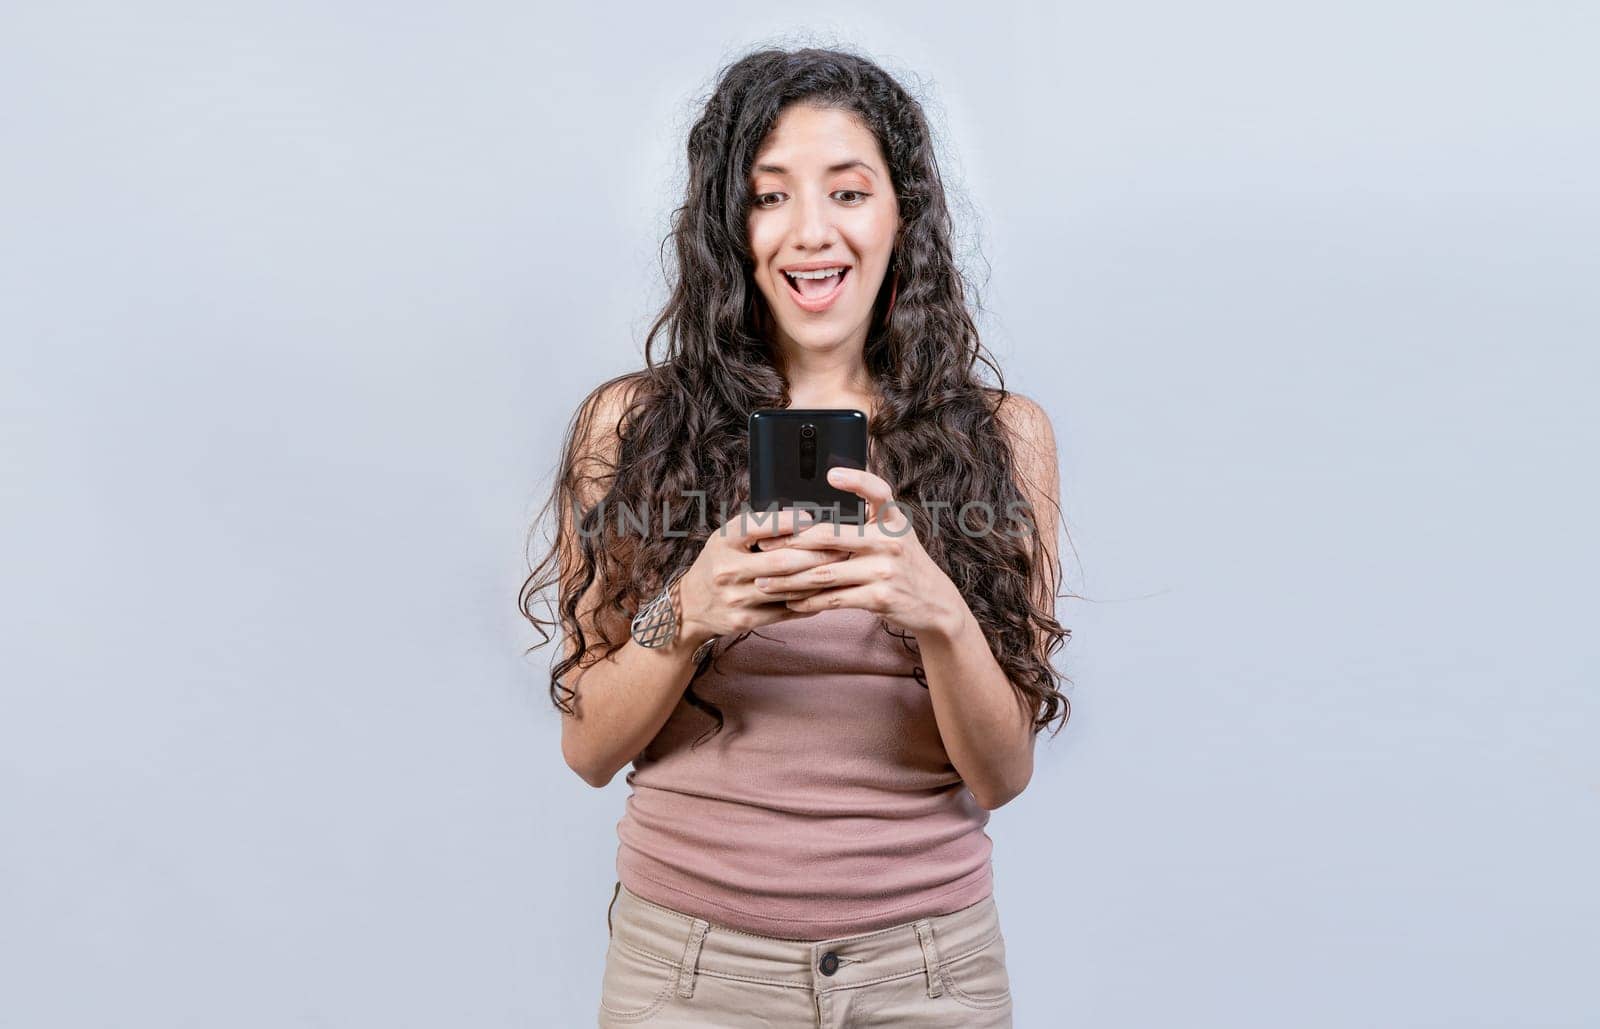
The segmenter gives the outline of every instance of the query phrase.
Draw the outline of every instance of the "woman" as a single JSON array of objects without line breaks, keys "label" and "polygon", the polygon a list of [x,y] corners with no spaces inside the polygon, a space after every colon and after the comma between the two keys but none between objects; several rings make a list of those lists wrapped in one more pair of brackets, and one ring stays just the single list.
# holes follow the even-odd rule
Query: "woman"
[{"label": "woman", "polygon": [[[600,788],[632,761],[611,903],[599,1024],[670,1026],[1010,1026],[1011,996],[993,886],[987,818],[1028,783],[1036,732],[1070,713],[1049,658],[1069,634],[1055,619],[1058,488],[1052,427],[1036,403],[975,378],[978,360],[992,368],[967,309],[927,123],[919,104],[874,63],[844,52],[808,49],[757,51],[724,69],[688,139],[688,196],[675,215],[676,283],[646,342],[646,367],[598,386],[576,413],[563,447],[557,544],[524,584],[521,610],[550,639],[530,607],[557,562],[566,653],[552,668],[551,697],[563,714],[563,756],[584,781]],[[753,409],[786,407],[857,408],[869,416],[868,469],[834,469],[830,481],[867,501],[866,527],[748,517],[747,419]],[[1034,523],[982,531],[983,512],[1025,511]],[[635,633],[640,612],[662,615],[666,643]],[[659,363],[652,348],[664,328],[669,342]]]}]

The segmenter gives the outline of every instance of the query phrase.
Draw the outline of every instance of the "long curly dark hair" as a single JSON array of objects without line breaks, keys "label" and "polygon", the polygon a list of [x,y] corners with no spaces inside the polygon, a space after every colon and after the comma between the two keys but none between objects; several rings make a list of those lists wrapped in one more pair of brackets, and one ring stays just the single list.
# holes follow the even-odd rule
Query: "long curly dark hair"
[{"label": "long curly dark hair", "polygon": [[[724,67],[687,140],[687,196],[674,212],[670,236],[677,257],[670,298],[647,332],[644,367],[595,387],[567,427],[555,488],[535,524],[556,504],[561,512],[556,540],[522,586],[518,607],[544,637],[529,653],[552,639],[532,603],[559,580],[559,617],[569,652],[551,668],[550,698],[569,715],[576,693],[561,680],[573,667],[586,668],[627,643],[629,617],[675,573],[689,566],[720,521],[704,515],[726,501],[730,516],[748,505],[747,420],[753,409],[789,407],[789,392],[765,331],[769,314],[755,282],[746,224],[752,202],[748,177],[757,152],[781,113],[796,103],[854,113],[875,136],[886,159],[900,207],[902,226],[863,352],[879,401],[869,426],[869,466],[902,498],[976,498],[1007,512],[1029,504],[999,410],[1008,395],[1000,370],[984,348],[966,302],[969,286],[952,256],[950,215],[924,108],[872,61],[839,49],[759,49]],[[961,591],[1037,731],[1071,714],[1050,659],[1071,634],[1053,616],[1060,571],[1037,532],[960,532],[954,509],[908,502],[904,509],[925,549]],[[695,694],[693,684],[729,641],[703,653],[683,698],[723,728],[721,709]],[[624,532],[617,508],[660,516],[676,534]],[[579,601],[592,593],[594,618],[617,628],[590,642],[578,620]],[[976,374],[980,362],[994,372],[997,386],[986,386]],[[882,624],[916,654],[915,638]],[[668,342],[660,361],[653,351],[663,331]],[[703,491],[710,505],[700,506],[692,491]],[[926,689],[920,664],[913,676]]]}]

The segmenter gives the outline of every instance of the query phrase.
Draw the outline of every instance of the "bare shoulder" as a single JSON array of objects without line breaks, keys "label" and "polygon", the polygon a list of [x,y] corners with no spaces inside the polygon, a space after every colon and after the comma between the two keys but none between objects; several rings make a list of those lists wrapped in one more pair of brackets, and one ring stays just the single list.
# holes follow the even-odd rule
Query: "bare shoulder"
[{"label": "bare shoulder", "polygon": [[1041,404],[1026,395],[1008,391],[1002,399],[996,390],[989,390],[991,399],[1001,399],[996,415],[1009,443],[1019,486],[1030,504],[1039,525],[1047,535],[1052,535],[1059,514],[1060,478],[1056,441],[1051,420]]},{"label": "bare shoulder", "polygon": [[[995,415],[1004,429],[1018,460],[1031,465],[1046,463],[1053,468],[1056,457],[1056,441],[1052,423],[1048,414],[1038,402],[1023,393],[1006,391]],[[988,393],[992,400],[1000,397],[999,390],[989,389]]]},{"label": "bare shoulder", "polygon": [[596,386],[584,399],[574,417],[575,436],[584,439],[589,446],[605,449],[608,442],[614,442],[624,421],[638,404],[646,383],[645,372],[635,371],[614,377]]},{"label": "bare shoulder", "polygon": [[[591,573],[595,572],[600,555],[586,556],[575,526],[575,517],[596,507],[610,491],[619,467],[621,434],[626,421],[641,403],[648,381],[646,373],[637,371],[614,377],[593,388],[578,406],[570,422],[563,450],[559,541],[562,590],[564,595],[584,579],[586,560]],[[586,639],[604,639],[610,646],[619,646],[628,639],[629,625],[610,605],[602,602],[607,584],[602,574],[595,574],[583,597],[578,619]],[[576,641],[570,632],[564,644],[566,657],[576,652]]]},{"label": "bare shoulder", "polygon": [[605,494],[611,476],[616,472],[623,426],[640,404],[646,382],[645,373],[636,371],[617,376],[594,387],[579,405],[568,428],[562,462],[567,485],[585,506],[590,506]]},{"label": "bare shoulder", "polygon": [[[1054,431],[1048,414],[1038,402],[1023,394],[1007,391],[1003,398],[993,389],[987,391],[992,402],[999,401],[995,416],[1010,445],[1017,485],[1027,503],[1034,531],[1038,533],[1042,551],[1034,575],[1035,600],[1043,610],[1053,611],[1059,575],[1057,536],[1061,522],[1059,469]],[[1048,645],[1041,639],[1041,648]]]}]

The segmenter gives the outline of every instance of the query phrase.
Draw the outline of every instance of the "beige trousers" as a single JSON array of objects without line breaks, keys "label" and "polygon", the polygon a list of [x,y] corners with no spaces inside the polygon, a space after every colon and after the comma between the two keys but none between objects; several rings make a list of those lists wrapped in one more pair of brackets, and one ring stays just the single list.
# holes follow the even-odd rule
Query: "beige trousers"
[{"label": "beige trousers", "polygon": [[845,1029],[852,1026],[986,1029],[1012,1026],[1012,1000],[997,909],[992,896],[953,913],[931,916],[869,933],[814,942],[765,937],[723,927],[641,898],[617,882],[607,915],[610,938],[603,977],[598,1027],[637,1026],[692,1029]]}]

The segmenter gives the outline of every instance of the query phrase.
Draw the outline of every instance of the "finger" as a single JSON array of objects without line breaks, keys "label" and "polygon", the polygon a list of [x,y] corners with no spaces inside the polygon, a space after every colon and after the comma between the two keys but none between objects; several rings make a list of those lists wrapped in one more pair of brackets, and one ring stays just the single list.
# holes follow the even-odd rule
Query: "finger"
[{"label": "finger", "polygon": [[811,616],[815,612],[801,612],[790,609],[781,602],[756,605],[752,609],[756,614],[753,628],[760,628],[773,624]]},{"label": "finger", "polygon": [[787,575],[843,560],[845,556],[843,552],[835,550],[811,550],[795,548],[777,548],[771,552],[752,558],[745,566],[741,581],[749,581],[759,577],[766,577]]},{"label": "finger", "polygon": [[797,533],[777,539],[766,539],[759,542],[758,546],[761,552],[788,549],[823,550],[832,549],[854,554],[871,548],[880,534],[876,527],[824,522]]},{"label": "finger", "polygon": [[734,602],[738,606],[760,611],[767,610],[771,605],[780,604],[787,600],[803,598],[821,591],[821,587],[815,587],[789,590],[781,593],[771,592],[755,587],[753,583],[747,585]]},{"label": "finger", "polygon": [[743,510],[719,528],[719,534],[724,537],[730,545],[747,550],[751,544],[763,539],[768,539],[793,533],[813,524],[817,519],[811,513],[799,508],[787,508],[774,511]]},{"label": "finger", "polygon": [[836,466],[828,471],[828,482],[837,488],[851,492],[865,499],[868,507],[867,520],[886,523],[900,512],[891,505],[893,498],[889,484],[880,477],[863,469]]},{"label": "finger", "polygon": [[[859,536],[864,535],[862,527],[848,524],[840,528],[833,527],[833,523],[825,521],[791,534],[763,539],[754,544],[754,552],[761,553],[781,552],[787,549],[792,542],[804,535],[808,541],[816,539],[832,540],[849,533]],[[841,545],[831,548],[838,551],[837,558],[842,559],[848,558],[850,552]],[[810,547],[813,551],[818,548]]]},{"label": "finger", "polygon": [[765,590],[760,590],[761,597],[759,601],[753,601],[750,606],[765,609],[768,605],[781,604],[791,600],[803,599],[823,591],[816,588],[800,589],[777,592]]},{"label": "finger", "polygon": [[857,608],[877,612],[880,606],[874,586],[856,585],[841,588],[822,590],[809,597],[786,601],[784,605],[791,610],[809,613],[840,608]]},{"label": "finger", "polygon": [[791,534],[766,538],[757,542],[757,548],[763,550],[779,549],[786,546],[795,539],[804,536],[811,538],[842,539],[848,537],[861,537],[878,531],[878,527],[872,523],[835,522],[831,519],[823,519]]},{"label": "finger", "polygon": [[863,584],[878,579],[881,564],[863,560],[844,562],[835,562],[786,575],[757,577],[753,584],[763,592],[779,593],[796,590],[807,590],[830,589]]}]

